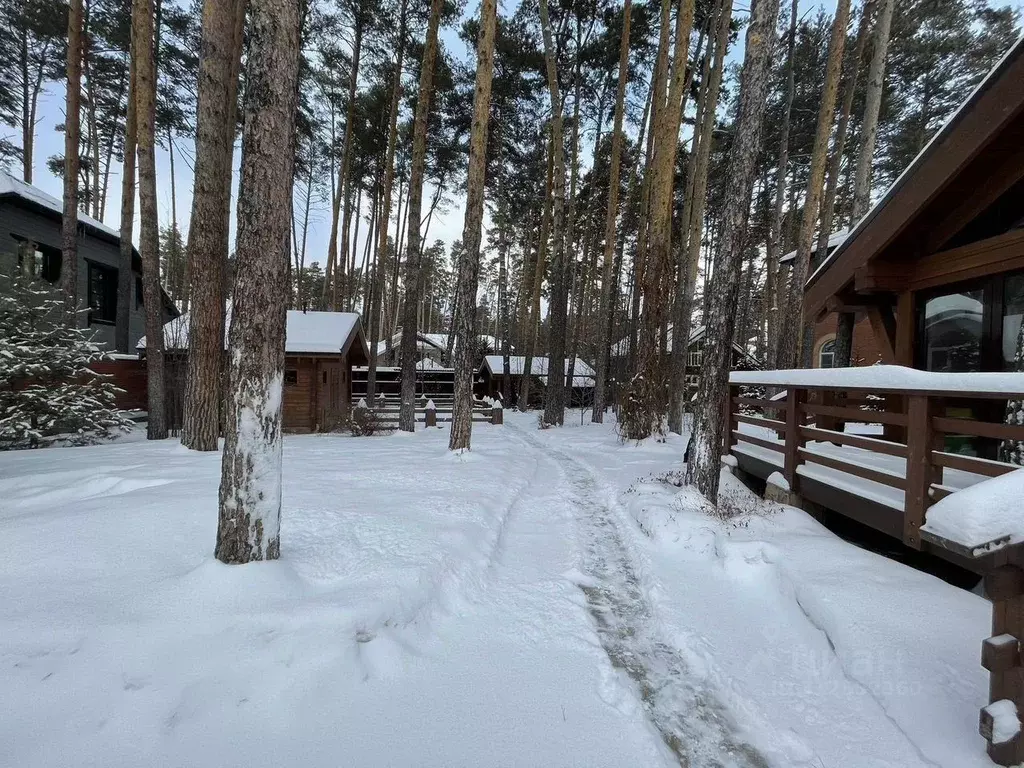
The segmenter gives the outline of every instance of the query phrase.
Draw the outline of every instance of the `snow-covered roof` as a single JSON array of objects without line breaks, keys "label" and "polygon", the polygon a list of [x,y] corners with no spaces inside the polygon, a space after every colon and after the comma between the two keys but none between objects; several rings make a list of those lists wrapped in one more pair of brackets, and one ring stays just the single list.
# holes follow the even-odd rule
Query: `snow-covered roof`
[{"label": "snow-covered roof", "polygon": [[758,384],[801,387],[857,388],[882,391],[897,390],[914,390],[924,392],[974,392],[986,394],[1024,394],[1024,373],[1011,373],[991,372],[969,373],[932,372],[891,365],[875,365],[862,367],[740,372],[732,372],[729,379],[731,384]]},{"label": "snow-covered roof", "polygon": [[[29,184],[4,171],[0,171],[0,196],[14,196],[47,209],[59,215],[63,215],[63,202],[33,185]],[[119,231],[102,223],[79,210],[78,215],[79,222],[87,225],[113,238],[120,239]]]},{"label": "snow-covered roof", "polygon": [[1007,64],[1024,53],[1024,34],[1022,34],[1000,60],[978,84],[960,106],[933,135],[930,140],[899,176],[877,200],[864,216],[860,218],[852,228],[848,235],[817,268],[807,280],[806,286],[812,285],[839,257],[849,243],[853,242],[910,177],[925,161],[936,147],[945,140],[962,118],[973,107],[979,96],[1001,77]]},{"label": "snow-covered roof", "polygon": [[[827,252],[831,253],[831,251],[841,245],[850,234],[850,230],[841,230],[830,235],[827,245]],[[794,250],[780,257],[780,264],[790,263],[795,259],[797,251]]]},{"label": "snow-covered roof", "polygon": [[[573,371],[573,387],[593,387],[596,374],[592,367],[580,358],[576,356]],[[547,357],[534,357],[531,361],[530,372],[542,381],[546,385],[549,362]],[[504,365],[502,355],[489,355],[484,358],[483,367],[487,368],[493,375],[503,375]],[[509,356],[510,375],[522,375],[525,368],[525,356]],[[565,375],[568,375],[570,360],[566,359],[565,364]]]},{"label": "snow-covered roof", "polygon": [[[447,351],[449,335],[444,333],[431,333],[417,332],[417,347],[420,351],[430,348],[445,352]],[[493,350],[498,349],[498,341],[494,336],[482,334],[478,338],[485,343],[488,349]],[[396,349],[400,346],[403,332],[400,328],[390,339],[392,349]],[[384,354],[387,348],[388,340],[383,339],[377,342],[377,356]]]},{"label": "snow-covered roof", "polygon": [[[350,338],[359,328],[359,314],[353,313],[288,310],[286,324],[286,352],[294,354],[339,354],[349,342]],[[164,324],[164,343],[167,350],[187,350],[188,344],[190,313],[186,313]],[[230,303],[226,307],[225,338],[224,344],[227,349],[232,307]],[[136,348],[141,350],[147,348],[145,335],[137,343]]]}]

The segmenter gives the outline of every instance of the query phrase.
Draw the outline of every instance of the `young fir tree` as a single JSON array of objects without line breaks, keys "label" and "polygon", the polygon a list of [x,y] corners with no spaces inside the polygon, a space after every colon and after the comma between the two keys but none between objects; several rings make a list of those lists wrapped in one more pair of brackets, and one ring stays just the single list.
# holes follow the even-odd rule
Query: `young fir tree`
[{"label": "young fir tree", "polygon": [[47,283],[17,274],[0,280],[0,449],[35,448],[46,444],[47,438],[59,435],[67,442],[77,445],[90,443],[128,429],[132,423],[115,406],[116,386],[108,379],[91,371],[90,365],[105,356],[89,338],[89,331],[62,323],[63,301]]}]

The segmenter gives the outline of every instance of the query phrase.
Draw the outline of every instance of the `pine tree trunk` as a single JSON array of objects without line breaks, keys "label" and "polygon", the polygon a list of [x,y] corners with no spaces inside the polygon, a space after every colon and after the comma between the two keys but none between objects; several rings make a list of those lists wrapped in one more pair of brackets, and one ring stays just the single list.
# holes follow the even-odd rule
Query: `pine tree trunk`
[{"label": "pine tree trunk", "polygon": [[827,256],[829,239],[831,235],[842,162],[845,151],[851,113],[861,65],[868,35],[868,23],[872,10],[872,1],[868,0],[863,9],[854,48],[851,55],[836,132],[826,178],[826,185],[821,208],[821,220],[815,252],[815,264],[820,264]]},{"label": "pine tree trunk", "polygon": [[623,11],[623,26],[620,42],[618,73],[609,174],[609,193],[604,225],[604,243],[603,247],[599,329],[592,423],[603,423],[606,383],[609,373],[611,345],[612,284],[617,235],[617,224],[619,204],[619,192],[623,137],[623,127],[626,85],[628,80],[629,44],[631,21],[631,0],[625,0]]},{"label": "pine tree trunk", "polygon": [[[384,180],[381,201],[381,209],[377,224],[377,253],[371,305],[373,316],[368,343],[373,353],[370,357],[367,378],[367,397],[371,405],[375,396],[377,363],[376,348],[381,336],[381,329],[385,327],[381,309],[384,282],[383,267],[387,253],[388,232],[390,221],[398,129],[397,122],[402,90],[402,78],[404,57],[408,0],[402,0],[397,41],[397,52],[389,115],[388,141],[384,169]],[[396,241],[396,258],[398,245]]]},{"label": "pine tree trunk", "polygon": [[552,114],[551,120],[553,181],[552,186],[552,243],[547,380],[543,420],[550,425],[562,425],[564,417],[564,371],[567,295],[565,256],[565,231],[564,216],[566,185],[565,172],[562,104],[560,96],[554,45],[547,0],[540,0],[539,7],[544,45],[545,63]]},{"label": "pine tree trunk", "polygon": [[722,245],[711,286],[711,313],[705,324],[716,331],[707,335],[689,456],[685,474],[685,483],[695,485],[704,496],[713,502],[717,502],[722,444],[722,405],[728,395],[728,378],[732,360],[732,341],[735,329],[737,300],[748,213],[761,140],[763,109],[767,97],[769,62],[779,4],[778,0],[758,0],[753,8],[751,22],[747,31],[743,67],[740,78],[739,105],[725,187],[726,192],[722,210],[723,227]]},{"label": "pine tree trunk", "polygon": [[[358,4],[355,11],[354,28],[354,40],[346,112],[346,124],[342,160],[337,182],[338,192],[334,202],[322,300],[322,305],[334,311],[338,311],[337,300],[338,293],[337,285],[344,282],[344,266],[348,250],[348,236],[352,211],[350,201],[351,165],[353,141],[352,127],[354,122],[355,102],[362,45],[364,23],[362,5]],[[345,210],[342,220],[342,241],[339,249],[337,242],[340,206]],[[328,292],[330,288],[330,303],[328,303]]]},{"label": "pine tree trunk", "polygon": [[239,196],[237,214],[236,277],[229,349],[229,422],[235,428],[227,430],[222,462],[216,556],[225,563],[237,563],[280,557],[281,460],[282,456],[281,417],[287,294],[288,247],[294,166],[300,24],[300,6],[290,0],[251,0],[241,178],[245,194]]},{"label": "pine tree trunk", "polygon": [[125,133],[123,148],[118,282],[117,295],[117,311],[115,333],[115,348],[122,354],[130,353],[130,320],[133,283],[133,231],[136,176],[137,110],[136,104],[137,80],[135,55],[130,55],[129,91],[126,110]]},{"label": "pine tree trunk", "polygon": [[798,367],[800,358],[800,343],[803,336],[803,292],[809,269],[810,258],[814,242],[814,231],[820,209],[827,158],[829,139],[833,123],[851,0],[838,0],[829,46],[824,89],[821,101],[810,165],[795,259],[791,271],[788,299],[781,330],[779,364],[783,368]]},{"label": "pine tree trunk", "polygon": [[538,244],[538,255],[536,261],[531,294],[531,306],[529,316],[523,372],[520,380],[519,409],[523,412],[529,410],[529,401],[531,386],[533,360],[536,352],[540,323],[541,295],[546,266],[548,243],[553,209],[554,177],[554,152],[553,143],[549,137],[548,145],[545,190]]},{"label": "pine tree trunk", "polygon": [[682,434],[687,390],[686,375],[694,295],[698,273],[702,229],[707,196],[708,176],[718,100],[724,73],[724,62],[732,16],[732,0],[724,0],[719,10],[715,35],[713,67],[709,73],[699,112],[701,118],[695,155],[688,221],[684,223],[686,234],[684,241],[686,253],[684,260],[685,272],[677,283],[677,294],[674,315],[671,377],[669,387],[670,398],[669,429],[678,434]]},{"label": "pine tree trunk", "polygon": [[198,94],[194,184],[188,246],[191,307],[190,311],[188,368],[186,379],[182,444],[194,450],[213,451],[218,447],[225,331],[226,270],[228,247],[233,146],[235,129],[237,76],[240,57],[246,0],[204,0],[202,40]]},{"label": "pine tree trunk", "polygon": [[786,90],[786,101],[780,133],[780,140],[776,170],[774,209],[766,243],[766,275],[765,300],[763,308],[767,339],[766,365],[770,368],[778,368],[778,327],[780,323],[780,261],[783,249],[782,242],[783,236],[782,232],[789,160],[789,141],[792,109],[795,95],[795,47],[799,0],[792,0],[790,22],[787,39]]},{"label": "pine tree trunk", "polygon": [[481,232],[484,207],[487,139],[493,74],[497,0],[482,0],[477,45],[477,61],[467,177],[467,197],[463,239],[463,252],[457,278],[457,336],[454,354],[454,401],[449,450],[470,450],[471,444],[473,393],[473,376],[475,364],[476,300],[481,244]]},{"label": "pine tree trunk", "polygon": [[872,55],[869,67],[862,125],[861,142],[856,169],[853,200],[852,227],[867,212],[870,200],[872,165],[877,137],[879,116],[885,81],[885,66],[895,0],[880,0],[881,4],[872,37]]},{"label": "pine tree trunk", "polygon": [[132,45],[136,66],[136,104],[140,223],[140,248],[147,343],[148,423],[147,436],[150,440],[167,438],[164,377],[164,349],[159,261],[159,227],[157,213],[155,154],[156,77],[153,43],[153,28],[154,18],[152,0],[133,0]]},{"label": "pine tree trunk", "polygon": [[405,290],[402,327],[401,354],[401,401],[399,419],[399,429],[411,432],[415,430],[415,407],[416,357],[418,326],[417,310],[422,292],[422,244],[420,238],[420,224],[422,216],[422,195],[426,156],[426,143],[433,83],[442,0],[432,0],[421,66],[418,98],[414,124],[408,204],[408,239],[406,251]]},{"label": "pine tree trunk", "polygon": [[82,0],[70,0],[68,20],[67,73],[65,119],[64,193],[63,198],[61,286],[63,295],[65,322],[69,326],[78,327],[82,324],[79,314],[77,240],[78,216],[78,181],[80,166],[79,146],[80,142],[80,102],[81,94],[83,9]]},{"label": "pine tree trunk", "polygon": [[498,284],[499,292],[499,311],[501,330],[501,342],[503,377],[502,382],[502,406],[507,408],[511,400],[511,371],[509,330],[510,332],[508,290],[508,272],[507,268],[508,252],[508,242],[503,231],[500,236],[499,247],[499,259],[500,259]]}]

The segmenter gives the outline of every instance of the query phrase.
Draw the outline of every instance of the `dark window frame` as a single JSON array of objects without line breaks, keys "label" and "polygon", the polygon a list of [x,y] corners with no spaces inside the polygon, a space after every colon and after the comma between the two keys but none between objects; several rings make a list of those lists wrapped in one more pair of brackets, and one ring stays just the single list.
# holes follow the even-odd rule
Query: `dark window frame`
[{"label": "dark window frame", "polygon": [[284,386],[288,387],[297,386],[298,382],[298,369],[286,369],[284,373]]},{"label": "dark window frame", "polygon": [[30,242],[35,246],[35,250],[43,256],[40,274],[33,276],[45,280],[54,286],[60,282],[63,263],[63,256],[60,248],[39,241],[33,238],[13,232],[9,235],[17,244],[17,263],[20,270],[22,256],[21,243]]},{"label": "dark window frame", "polygon": [[[117,293],[118,271],[117,267],[86,259],[87,279],[87,304],[89,308],[89,323],[101,325],[115,325],[117,312]],[[94,275],[107,275],[104,283],[102,296],[97,295],[97,287],[94,280]]]}]

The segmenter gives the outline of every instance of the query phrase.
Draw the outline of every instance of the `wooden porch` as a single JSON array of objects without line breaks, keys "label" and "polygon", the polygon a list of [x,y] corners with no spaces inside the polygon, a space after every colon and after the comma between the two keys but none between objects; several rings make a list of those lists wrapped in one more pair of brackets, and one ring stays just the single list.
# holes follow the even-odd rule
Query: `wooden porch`
[{"label": "wooden porch", "polygon": [[[930,505],[976,483],[1021,469],[996,459],[1001,441],[1024,441],[1024,425],[1004,423],[997,415],[1005,412],[1006,401],[1024,398],[1024,374],[936,374],[889,366],[875,368],[733,373],[727,405],[725,446],[740,473],[767,481],[776,472],[786,480],[769,482],[787,502],[813,512],[825,509],[899,540],[911,549],[930,553],[985,577],[986,593],[993,604],[992,636],[983,643],[982,663],[991,673],[990,703],[1010,699],[1021,712],[1024,707],[1024,677],[1019,640],[1024,638],[1024,544],[1013,543],[1008,535],[974,547],[939,537],[923,529]],[[992,742],[992,715],[987,707],[981,712],[980,731],[989,741],[989,756],[1004,766],[1024,761],[1024,740],[1020,735],[999,743]]]}]

